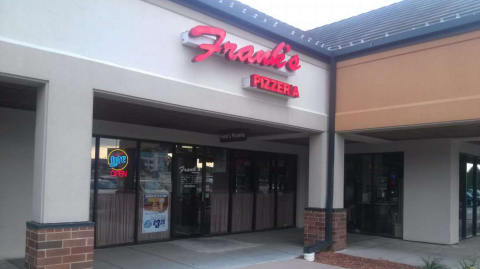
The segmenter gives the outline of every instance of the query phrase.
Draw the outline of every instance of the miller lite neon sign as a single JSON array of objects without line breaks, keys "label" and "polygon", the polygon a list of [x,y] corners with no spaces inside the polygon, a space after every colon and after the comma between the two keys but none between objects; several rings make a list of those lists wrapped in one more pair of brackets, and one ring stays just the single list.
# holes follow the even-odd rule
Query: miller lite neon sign
[{"label": "miller lite neon sign", "polygon": [[112,170],[111,169],[110,175],[113,176],[123,177],[127,177],[127,171],[124,171],[128,164],[128,156],[126,152],[120,149],[114,149],[108,154],[107,159],[107,163]]},{"label": "miller lite neon sign", "polygon": [[[189,46],[195,47],[204,51],[204,53],[196,56],[191,61],[195,63],[203,61],[215,54],[223,55],[227,61],[235,61],[244,63],[261,67],[271,67],[270,71],[287,76],[292,76],[296,70],[301,68],[299,56],[295,55],[286,60],[286,55],[291,49],[290,45],[283,42],[278,44],[273,50],[255,50],[253,46],[249,45],[239,48],[238,45],[229,41],[224,42],[226,35],[226,31],[220,28],[209,26],[196,26],[182,36],[182,43]],[[209,38],[214,37],[214,39]]]}]

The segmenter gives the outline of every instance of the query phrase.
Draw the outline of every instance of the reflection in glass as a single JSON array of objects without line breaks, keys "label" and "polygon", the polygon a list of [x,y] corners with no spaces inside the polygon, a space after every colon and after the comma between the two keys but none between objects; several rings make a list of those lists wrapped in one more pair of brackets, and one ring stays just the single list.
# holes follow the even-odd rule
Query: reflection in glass
[{"label": "reflection in glass", "polygon": [[96,246],[102,246],[113,245],[125,243],[130,243],[134,241],[135,203],[135,198],[136,180],[135,173],[136,151],[137,144],[136,141],[115,139],[109,139],[101,138],[99,148],[98,173],[98,181],[97,186],[98,192],[96,208],[97,212],[96,225]]},{"label": "reflection in glass", "polygon": [[158,240],[170,238],[171,213],[172,171],[172,150],[170,144],[160,143],[141,143],[141,147],[139,165],[139,173],[140,183],[138,195],[138,226],[137,230],[138,241]]}]

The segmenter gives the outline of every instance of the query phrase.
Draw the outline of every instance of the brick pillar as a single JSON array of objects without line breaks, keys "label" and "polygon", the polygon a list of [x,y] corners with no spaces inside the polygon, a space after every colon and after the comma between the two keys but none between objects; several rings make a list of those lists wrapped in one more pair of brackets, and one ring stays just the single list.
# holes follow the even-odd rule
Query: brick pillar
[{"label": "brick pillar", "polygon": [[347,225],[346,221],[347,219],[346,215],[347,213],[346,209],[342,209],[338,210],[337,209],[333,211],[332,222],[332,243],[331,250],[333,251],[337,251],[345,249],[347,246],[346,242],[347,238],[347,230],[346,232]]},{"label": "brick pillar", "polygon": [[304,221],[304,246],[309,246],[321,242],[325,240],[325,210],[310,208],[306,208],[304,216],[305,220]]},{"label": "brick pillar", "polygon": [[[322,242],[325,240],[325,227],[326,213],[325,209],[317,208],[306,208],[304,218],[305,216],[304,229],[304,246],[308,246]],[[334,209],[332,219],[332,245],[330,250],[335,251],[341,250],[346,248],[346,209]]]},{"label": "brick pillar", "polygon": [[46,224],[42,224],[34,222],[27,222],[26,239],[25,269],[82,269],[93,268],[94,224],[90,222],[72,223]]}]

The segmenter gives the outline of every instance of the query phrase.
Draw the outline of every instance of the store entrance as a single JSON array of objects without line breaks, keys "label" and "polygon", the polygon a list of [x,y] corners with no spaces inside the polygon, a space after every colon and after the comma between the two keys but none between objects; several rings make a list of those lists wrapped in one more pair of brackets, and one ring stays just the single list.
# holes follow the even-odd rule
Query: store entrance
[{"label": "store entrance", "polygon": [[403,153],[386,153],[382,154],[350,154],[345,156],[345,205],[347,209],[347,228],[349,232],[371,234],[399,238],[403,238],[403,222],[402,218],[403,206]]},{"label": "store entrance", "polygon": [[96,223],[95,234],[95,247],[104,247],[204,236],[295,227],[295,214],[297,161],[295,155],[251,151],[141,140],[125,138],[103,137],[95,136],[92,140],[91,192],[90,219]]},{"label": "store entrance", "polygon": [[175,161],[176,175],[175,183],[176,205],[178,206],[175,217],[175,237],[178,238],[197,236],[205,233],[204,229],[205,211],[205,189],[204,164],[205,159],[201,156],[178,154]]}]

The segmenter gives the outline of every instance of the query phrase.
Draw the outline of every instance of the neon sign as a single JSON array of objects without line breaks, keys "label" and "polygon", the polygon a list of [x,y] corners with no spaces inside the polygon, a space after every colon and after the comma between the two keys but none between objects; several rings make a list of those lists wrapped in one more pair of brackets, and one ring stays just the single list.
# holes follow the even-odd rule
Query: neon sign
[{"label": "neon sign", "polygon": [[276,94],[277,95],[284,96],[290,98],[299,98],[299,94],[298,87],[276,80],[266,77],[255,74],[253,74],[249,77],[245,77],[243,81],[243,89],[250,89],[259,90],[263,92]]},{"label": "neon sign", "polygon": [[301,68],[300,61],[298,55],[294,55],[285,62],[286,53],[290,52],[291,46],[283,42],[279,44],[272,50],[263,51],[263,50],[254,51],[254,47],[250,45],[242,47],[237,50],[238,45],[229,41],[223,43],[226,36],[226,31],[219,28],[208,26],[196,26],[187,33],[191,37],[214,36],[216,39],[213,44],[203,43],[197,46],[200,49],[204,50],[205,53],[195,56],[192,60],[194,63],[203,61],[216,53],[221,55],[225,55],[225,59],[229,61],[235,61],[242,62],[246,64],[251,64],[270,67],[277,69],[285,67],[288,71],[292,72]]},{"label": "neon sign", "polygon": [[110,168],[112,169],[110,173],[111,176],[126,177],[127,177],[127,171],[124,171],[128,164],[129,159],[127,153],[124,151],[120,149],[114,149],[108,154],[107,158],[107,162]]}]

